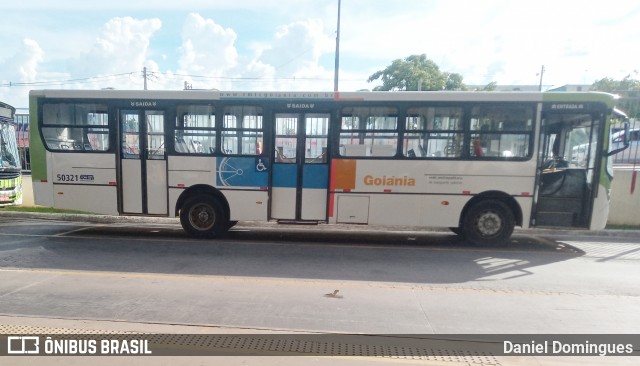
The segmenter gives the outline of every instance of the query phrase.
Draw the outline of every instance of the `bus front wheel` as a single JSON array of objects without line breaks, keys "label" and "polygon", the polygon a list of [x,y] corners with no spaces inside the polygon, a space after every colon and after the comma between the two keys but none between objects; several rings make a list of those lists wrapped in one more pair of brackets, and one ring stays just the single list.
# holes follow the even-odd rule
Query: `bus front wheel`
[{"label": "bus front wheel", "polygon": [[498,200],[485,200],[477,203],[468,210],[463,220],[462,227],[462,231],[465,238],[475,245],[501,245],[506,244],[512,233],[515,225],[515,220],[514,215],[510,208],[504,203]]},{"label": "bus front wheel", "polygon": [[190,235],[203,238],[213,238],[223,233],[228,230],[228,226],[223,209],[219,202],[214,198],[204,195],[200,195],[187,200],[182,206],[180,213],[180,221],[183,228]]}]

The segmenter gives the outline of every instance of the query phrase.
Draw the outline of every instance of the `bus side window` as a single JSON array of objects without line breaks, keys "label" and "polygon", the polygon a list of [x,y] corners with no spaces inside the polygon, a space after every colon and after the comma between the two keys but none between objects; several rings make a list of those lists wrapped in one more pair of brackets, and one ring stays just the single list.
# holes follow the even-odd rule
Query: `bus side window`
[{"label": "bus side window", "polygon": [[484,152],[482,147],[481,142],[479,139],[474,139],[473,142],[473,156],[477,157],[481,157],[484,156]]},{"label": "bus side window", "polygon": [[344,146],[345,152],[344,156],[362,157],[367,156],[368,156],[367,152],[367,148],[370,147],[366,145],[354,144],[345,144]]},{"label": "bus side window", "polygon": [[183,153],[188,153],[188,148],[184,138],[175,137],[175,148],[176,152]]}]

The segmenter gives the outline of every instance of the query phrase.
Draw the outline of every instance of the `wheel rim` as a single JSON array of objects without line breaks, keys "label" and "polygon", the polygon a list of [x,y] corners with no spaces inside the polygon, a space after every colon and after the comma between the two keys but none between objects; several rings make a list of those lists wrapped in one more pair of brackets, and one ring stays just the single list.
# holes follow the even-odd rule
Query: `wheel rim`
[{"label": "wheel rim", "polygon": [[199,230],[204,231],[211,229],[214,225],[216,218],[215,212],[211,206],[201,203],[193,206],[189,213],[189,220],[192,226],[193,227]]},{"label": "wheel rim", "polygon": [[478,215],[475,226],[477,230],[482,236],[487,237],[495,236],[501,231],[503,226],[503,222],[502,218],[499,214],[494,211],[487,210]]}]

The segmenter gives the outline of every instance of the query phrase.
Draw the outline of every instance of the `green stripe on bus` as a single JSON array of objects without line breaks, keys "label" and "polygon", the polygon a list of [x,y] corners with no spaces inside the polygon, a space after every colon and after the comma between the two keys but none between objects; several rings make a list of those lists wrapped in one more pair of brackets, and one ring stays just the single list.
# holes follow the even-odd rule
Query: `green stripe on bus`
[{"label": "green stripe on bus", "polygon": [[543,95],[543,102],[578,102],[582,103],[595,102],[600,102],[606,105],[610,109],[616,105],[617,96],[608,93],[600,92],[590,92],[586,93],[572,92],[545,92]]},{"label": "green stripe on bus", "polygon": [[29,101],[30,105],[30,125],[34,127],[30,129],[30,150],[31,172],[33,181],[35,182],[47,179],[46,152],[43,141],[40,135],[39,122],[39,117],[37,111],[38,98],[34,96],[31,96]]}]

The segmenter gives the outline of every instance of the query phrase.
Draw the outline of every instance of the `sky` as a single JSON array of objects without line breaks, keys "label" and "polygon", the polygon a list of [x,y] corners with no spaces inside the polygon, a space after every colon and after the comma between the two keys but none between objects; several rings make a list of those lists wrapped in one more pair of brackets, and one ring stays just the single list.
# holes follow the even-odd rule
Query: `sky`
[{"label": "sky", "polygon": [[[28,107],[28,91],[34,89],[144,89],[143,68],[147,70],[147,88],[153,90],[181,90],[188,84],[195,89],[282,91],[287,90],[332,91],[334,80],[338,0],[111,0],[98,2],[82,0],[20,0],[0,3],[0,100],[18,108]],[[503,0],[341,0],[339,91],[371,90],[381,82],[367,82],[370,75],[389,66],[394,60],[424,53],[439,66],[441,71],[461,74],[466,85],[484,85],[493,82],[503,85],[539,85],[542,66],[544,88],[569,84],[589,84],[606,77],[619,80],[628,75],[639,79],[640,2],[633,0],[590,1],[558,0],[517,1]]]}]

